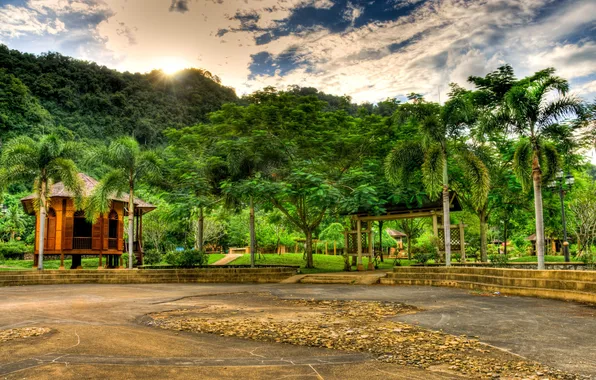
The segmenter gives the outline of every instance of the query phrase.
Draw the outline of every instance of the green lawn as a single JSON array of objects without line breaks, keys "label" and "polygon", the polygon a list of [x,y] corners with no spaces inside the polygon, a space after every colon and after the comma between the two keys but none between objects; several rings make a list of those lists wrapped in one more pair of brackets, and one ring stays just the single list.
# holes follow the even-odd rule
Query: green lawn
[{"label": "green lawn", "polygon": [[[537,262],[537,257],[535,256],[524,256],[526,257],[522,257],[510,260],[510,262]],[[545,262],[563,262],[565,261],[564,256],[559,256],[545,255]],[[573,263],[573,258],[571,260]]]},{"label": "green lawn", "polygon": [[[21,270],[29,270],[33,269],[33,260],[5,260],[0,262],[0,271]],[[97,269],[99,260],[98,258],[84,258],[82,261],[82,265],[83,269]],[[60,260],[44,260],[44,269],[59,269],[60,264]],[[211,264],[226,256],[223,254],[208,254],[208,264]],[[65,268],[69,269],[71,266],[71,260],[64,260]],[[169,265],[162,261],[161,265]],[[104,259],[104,265],[105,263],[105,257]]]},{"label": "green lawn", "polygon": [[[267,254],[258,256],[255,264],[268,265],[290,265],[301,266],[301,273],[312,273],[339,272],[343,271],[344,263],[344,258],[340,255],[335,256],[318,254],[314,255],[314,262],[315,268],[310,269],[304,268],[305,263],[302,254],[284,254],[280,255],[274,254]],[[250,265],[250,255],[246,254],[230,263],[232,265]],[[389,270],[393,268],[393,259],[385,259],[384,263],[379,262],[379,269]],[[406,260],[400,260],[401,265],[411,265],[413,262]],[[368,259],[364,258],[364,264],[368,265]]]}]

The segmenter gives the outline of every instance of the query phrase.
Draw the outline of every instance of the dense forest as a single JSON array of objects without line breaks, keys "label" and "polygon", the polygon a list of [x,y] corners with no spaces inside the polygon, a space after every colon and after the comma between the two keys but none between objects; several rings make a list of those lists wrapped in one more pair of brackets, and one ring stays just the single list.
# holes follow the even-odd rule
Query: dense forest
[{"label": "dense forest", "polygon": [[[304,250],[307,268],[318,265],[312,254],[332,245],[341,250],[344,244],[343,231],[351,224],[346,215],[357,210],[383,214],[388,204],[418,205],[456,192],[465,211],[444,216],[466,224],[467,259],[486,261],[498,254],[507,257],[524,257],[531,254],[529,236],[535,233],[546,240],[563,239],[560,193],[564,192],[571,255],[577,259],[593,260],[592,248],[596,234],[596,172],[584,153],[594,147],[595,107],[572,95],[566,80],[557,76],[553,68],[519,79],[507,64],[484,77],[469,77],[470,90],[452,83],[448,101],[442,105],[426,100],[421,94],[411,94],[405,103],[392,98],[378,103],[354,104],[349,97],[325,94],[313,88],[290,87],[284,90],[269,88],[238,98],[233,89],[222,86],[216,75],[193,68],[169,76],[158,70],[147,74],[123,73],[51,52],[37,56],[0,47],[0,189],[4,189],[0,223],[0,256],[30,250],[34,238],[32,217],[24,216],[18,198],[59,180],[77,187],[72,172],[83,171],[101,180],[102,193],[131,191],[159,207],[147,216],[144,238],[149,262],[162,262],[177,246],[212,251],[248,246],[252,252],[276,253],[282,246]],[[422,262],[461,260],[457,255],[438,258],[429,220],[406,220],[384,224],[408,235],[408,256]],[[105,203],[99,192],[80,204],[91,216],[105,211]],[[551,246],[538,245],[539,262],[552,253]],[[383,231],[384,250],[397,246],[396,241]]]}]

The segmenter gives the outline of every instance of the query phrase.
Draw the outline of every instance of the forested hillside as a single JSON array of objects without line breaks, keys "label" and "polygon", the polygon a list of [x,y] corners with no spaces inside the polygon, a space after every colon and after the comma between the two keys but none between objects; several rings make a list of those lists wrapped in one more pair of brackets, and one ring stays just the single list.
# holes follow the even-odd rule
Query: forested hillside
[{"label": "forested hillside", "polygon": [[[594,169],[586,160],[585,151],[594,148],[596,106],[570,94],[569,83],[551,68],[517,79],[511,66],[505,65],[483,77],[469,77],[473,91],[453,83],[445,104],[434,103],[413,92],[404,103],[395,98],[375,103],[354,104],[348,96],[328,95],[312,87],[266,88],[238,98],[233,89],[222,86],[216,75],[194,68],[169,76],[158,70],[147,74],[123,73],[53,53],[38,56],[17,52],[0,45],[0,202],[0,259],[31,250],[34,237],[33,218],[24,215],[18,199],[46,185],[74,177],[82,171],[98,179],[107,190],[95,194],[80,207],[90,215],[106,213],[105,194],[133,192],[158,207],[146,217],[143,226],[147,262],[176,262],[175,248],[183,247],[222,252],[231,247],[250,247],[250,251],[271,253],[303,246],[307,267],[317,266],[312,254],[326,247],[344,248],[344,230],[354,228],[346,215],[358,210],[376,214],[384,213],[388,205],[418,206],[428,200],[449,199],[450,190],[456,192],[464,211],[452,214],[445,207],[442,218],[466,225],[466,252],[453,260],[489,260],[490,256],[521,259],[535,251],[527,237],[538,232],[551,242],[539,256],[544,260],[544,253],[561,254],[561,240],[571,240],[570,253],[578,259],[594,260],[596,213]],[[387,227],[407,235],[407,256],[423,263],[430,259],[452,261],[436,255],[438,246],[429,219],[387,222],[373,226],[375,233]],[[398,248],[398,243],[383,230],[383,249]],[[567,212],[564,223],[560,201],[564,195]]]},{"label": "forested hillside", "polygon": [[16,135],[55,130],[64,133],[71,130],[75,137],[83,139],[110,138],[122,135],[131,135],[144,144],[154,144],[163,140],[161,132],[167,128],[178,128],[206,121],[209,113],[218,110],[222,104],[238,100],[234,90],[221,85],[219,78],[206,71],[198,69],[188,69],[170,76],[158,71],[144,74],[115,71],[95,63],[78,60],[55,53],[46,53],[38,56],[8,49],[5,45],[0,45],[0,139],[5,140]]}]

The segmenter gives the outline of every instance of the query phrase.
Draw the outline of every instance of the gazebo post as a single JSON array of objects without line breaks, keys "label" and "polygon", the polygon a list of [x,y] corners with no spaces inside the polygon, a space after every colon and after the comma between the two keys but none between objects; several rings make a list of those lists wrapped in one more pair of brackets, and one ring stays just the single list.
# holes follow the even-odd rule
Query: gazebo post
[{"label": "gazebo post", "polygon": [[459,228],[460,240],[461,258],[461,262],[464,263],[466,262],[465,241],[464,232],[464,225],[462,221],[460,219]]},{"label": "gazebo post", "polygon": [[362,223],[360,219],[358,219],[356,225],[357,223],[357,270],[359,271],[363,271],[364,269],[362,259]]},{"label": "gazebo post", "polygon": [[61,251],[60,258],[60,265],[59,270],[65,270],[64,263],[64,253],[65,252]]},{"label": "gazebo post", "polygon": [[374,245],[372,227],[372,223],[371,221],[368,231],[368,254],[369,258],[368,263],[368,270],[374,270],[374,265],[373,261],[374,253]]}]

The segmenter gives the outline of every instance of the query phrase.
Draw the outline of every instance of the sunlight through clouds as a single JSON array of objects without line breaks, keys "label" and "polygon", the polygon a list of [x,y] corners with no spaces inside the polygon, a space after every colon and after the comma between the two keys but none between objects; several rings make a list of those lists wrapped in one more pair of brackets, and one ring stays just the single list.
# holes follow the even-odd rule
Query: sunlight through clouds
[{"label": "sunlight through clouds", "polygon": [[504,63],[510,63],[521,76],[549,66],[556,67],[560,75],[572,80],[573,89],[588,98],[596,96],[594,88],[596,48],[596,2],[585,0],[508,0],[486,1],[456,0],[353,1],[333,0],[266,0],[255,2],[236,0],[185,1],[155,0],[14,0],[0,7],[0,40],[12,48],[39,53],[52,50],[90,60],[121,70],[146,72],[158,68],[173,70],[193,66],[205,69],[220,77],[224,85],[235,87],[240,95],[267,86],[282,87],[293,84],[316,87],[325,92],[351,95],[355,101],[375,101],[414,92],[424,93],[431,100],[445,99],[449,83],[454,81],[464,85],[468,75],[482,75]]}]

